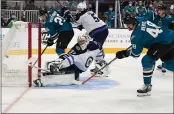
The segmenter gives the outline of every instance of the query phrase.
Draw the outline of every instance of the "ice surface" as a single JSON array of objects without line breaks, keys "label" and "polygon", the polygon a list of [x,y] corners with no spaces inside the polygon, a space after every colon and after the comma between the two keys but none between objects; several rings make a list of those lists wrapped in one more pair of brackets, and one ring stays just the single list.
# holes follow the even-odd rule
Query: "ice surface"
[{"label": "ice surface", "polygon": [[[76,113],[105,113],[117,113],[121,112],[128,113],[163,113],[161,112],[169,113],[173,113],[173,73],[168,71],[164,76],[159,70],[155,70],[152,79],[152,84],[153,86],[152,91],[152,95],[148,97],[136,97],[136,90],[140,88],[143,84],[143,78],[141,64],[141,58],[135,59],[130,57],[123,60],[117,60],[110,65],[110,74],[108,80],[116,82],[116,84],[107,88],[102,88],[99,82],[98,85],[91,82],[86,82],[86,87],[88,83],[90,86],[90,89],[77,88],[75,89],[68,88],[64,89],[56,87],[44,88],[30,88],[27,92],[26,89],[28,88],[20,87],[2,87],[2,106],[3,112],[14,113]],[[56,59],[56,56],[48,55],[44,55],[43,60],[48,60]],[[107,62],[114,58],[114,54],[110,54],[106,56]],[[85,79],[86,77],[90,76],[89,71],[84,73],[81,79]],[[94,87],[98,86],[98,88],[92,89],[92,86],[90,84],[94,84]],[[106,79],[98,79],[98,83],[100,80],[102,81]],[[159,60],[156,64],[160,64]]]}]

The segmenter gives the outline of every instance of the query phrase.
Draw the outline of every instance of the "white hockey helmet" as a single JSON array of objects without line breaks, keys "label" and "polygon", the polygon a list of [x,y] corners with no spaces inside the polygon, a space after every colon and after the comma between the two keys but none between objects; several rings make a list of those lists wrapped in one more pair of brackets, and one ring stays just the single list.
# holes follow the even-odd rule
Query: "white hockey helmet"
[{"label": "white hockey helmet", "polygon": [[174,5],[171,5],[170,10],[170,11],[174,16]]},{"label": "white hockey helmet", "polygon": [[77,39],[77,42],[80,46],[82,50],[86,49],[86,48],[88,44],[90,39],[91,39],[88,35],[84,34],[80,34]]},{"label": "white hockey helmet", "polygon": [[82,2],[78,4],[77,7],[77,13],[78,13],[85,10],[87,7],[85,2]]},{"label": "white hockey helmet", "polygon": [[174,10],[174,5],[171,5],[170,8],[170,10]]}]

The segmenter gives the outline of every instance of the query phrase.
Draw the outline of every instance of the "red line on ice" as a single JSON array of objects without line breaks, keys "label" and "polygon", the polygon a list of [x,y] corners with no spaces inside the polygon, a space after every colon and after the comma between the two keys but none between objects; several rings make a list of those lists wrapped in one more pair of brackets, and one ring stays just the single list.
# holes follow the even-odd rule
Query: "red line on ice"
[{"label": "red line on ice", "polygon": [[29,88],[27,88],[24,92],[11,103],[2,113],[6,113],[19,101],[28,91],[29,90],[31,89]]}]

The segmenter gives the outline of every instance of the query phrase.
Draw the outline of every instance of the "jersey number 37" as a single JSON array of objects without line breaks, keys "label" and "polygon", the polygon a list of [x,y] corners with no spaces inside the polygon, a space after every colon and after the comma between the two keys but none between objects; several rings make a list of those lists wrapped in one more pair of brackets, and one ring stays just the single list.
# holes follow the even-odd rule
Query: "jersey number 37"
[{"label": "jersey number 37", "polygon": [[161,28],[162,27],[160,27],[149,21],[147,21],[147,25],[151,27],[152,28],[146,28],[146,30],[149,34],[155,38],[159,35],[158,34],[163,32]]}]

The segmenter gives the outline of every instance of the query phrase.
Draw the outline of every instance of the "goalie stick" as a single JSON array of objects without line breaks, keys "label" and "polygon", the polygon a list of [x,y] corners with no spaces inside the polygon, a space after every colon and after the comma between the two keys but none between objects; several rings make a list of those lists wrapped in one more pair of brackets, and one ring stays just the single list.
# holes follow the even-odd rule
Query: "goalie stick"
[{"label": "goalie stick", "polygon": [[73,84],[81,85],[84,84],[92,78],[97,75],[98,71],[99,72],[109,65],[118,58],[115,58],[113,59],[103,67],[97,71],[91,76],[84,81],[83,82],[75,80],[72,81]]},{"label": "goalie stick", "polygon": [[31,68],[36,68],[43,71],[49,72],[49,70],[44,69],[37,67],[36,66],[31,64],[33,62],[39,59],[32,57],[34,58],[30,58],[26,63],[27,65],[33,67]]},{"label": "goalie stick", "polygon": [[[35,59],[35,63],[33,60],[34,63],[31,67],[33,68],[37,62],[38,61],[38,57],[36,60],[34,56],[34,59],[32,56],[29,60],[28,58],[28,62],[31,60]],[[40,56],[42,56],[45,51],[49,46],[47,44],[46,46],[42,52]],[[54,41],[54,44],[56,44],[58,40],[58,37],[55,43]]]}]

